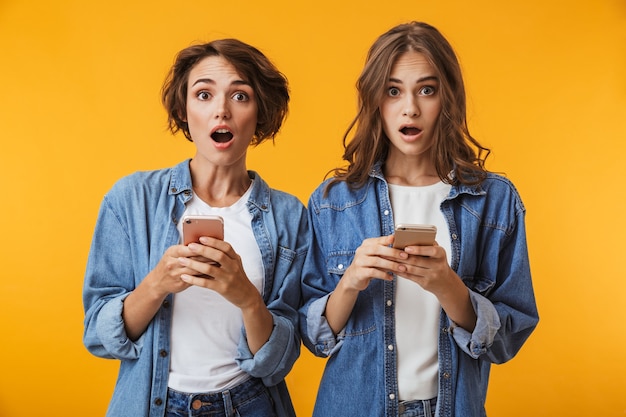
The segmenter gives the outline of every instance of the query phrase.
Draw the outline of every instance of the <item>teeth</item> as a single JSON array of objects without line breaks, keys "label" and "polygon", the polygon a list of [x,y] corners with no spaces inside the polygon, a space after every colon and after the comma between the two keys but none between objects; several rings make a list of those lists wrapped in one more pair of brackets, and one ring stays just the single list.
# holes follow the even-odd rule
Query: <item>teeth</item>
[{"label": "teeth", "polygon": [[219,129],[215,131],[217,132],[215,133],[228,133],[230,132],[226,129]]}]

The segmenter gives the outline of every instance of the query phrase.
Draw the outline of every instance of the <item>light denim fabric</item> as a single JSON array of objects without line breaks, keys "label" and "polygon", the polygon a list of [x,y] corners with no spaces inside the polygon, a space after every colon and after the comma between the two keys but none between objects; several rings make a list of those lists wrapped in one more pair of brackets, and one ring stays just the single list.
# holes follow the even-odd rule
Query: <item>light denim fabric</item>
[{"label": "light denim fabric", "polygon": [[[364,239],[393,234],[394,223],[387,185],[378,163],[364,188],[352,189],[344,182],[334,184],[324,198],[325,181],[311,196],[308,207],[313,242],[304,265],[302,288],[304,305],[301,309],[300,323],[303,342],[316,356],[329,357],[322,378],[313,416],[398,416],[398,406],[394,309],[395,281],[372,280],[367,289],[360,293],[346,327],[335,337],[324,316],[327,299],[352,261],[356,250]],[[442,310],[440,322],[439,350],[439,386],[436,413],[438,417],[461,417],[486,416],[484,406],[491,363],[504,363],[515,355],[538,323],[538,315],[532,286],[524,224],[525,209],[511,181],[490,173],[488,178],[478,187],[454,186],[440,207],[449,225],[452,267],[470,290],[470,298],[477,315],[476,329],[471,333],[455,325]]]},{"label": "light denim fabric", "polygon": [[[188,200],[192,198],[192,187],[188,159],[170,169],[136,173],[118,181],[102,202],[88,259],[83,291],[85,314],[83,341],[88,350],[96,356],[121,360],[119,375],[107,415],[117,417],[163,416],[166,402],[169,365],[172,294],[168,296],[143,335],[134,343],[127,337],[122,319],[123,300],[157,264],[168,247],[180,243],[176,226]],[[294,196],[272,189],[253,171],[248,172],[254,180],[247,206],[252,216],[252,228],[262,255],[265,279],[263,297],[274,319],[274,328],[269,341],[254,355],[249,351],[243,329],[236,360],[240,367],[250,375],[262,379],[276,401],[280,416],[294,416],[294,412],[284,380],[300,353],[297,309],[300,302],[300,280],[302,267],[309,243],[306,209]]]}]

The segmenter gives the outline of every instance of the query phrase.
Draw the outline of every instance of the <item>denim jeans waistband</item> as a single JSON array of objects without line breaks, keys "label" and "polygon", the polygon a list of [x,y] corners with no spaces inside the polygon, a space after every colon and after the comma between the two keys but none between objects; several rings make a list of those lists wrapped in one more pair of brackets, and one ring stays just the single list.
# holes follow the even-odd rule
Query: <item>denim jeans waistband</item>
[{"label": "denim jeans waistband", "polygon": [[197,413],[200,415],[210,412],[223,413],[227,412],[226,408],[236,407],[252,398],[254,398],[267,389],[260,379],[254,378],[253,377],[232,388],[218,392],[198,393],[186,393],[177,391],[172,389],[168,389],[167,406],[168,412],[178,412],[182,414],[189,412],[193,414]]},{"label": "denim jeans waistband", "polygon": [[420,400],[400,401],[398,408],[398,413],[400,417],[429,417],[434,416],[435,411],[436,407],[437,399],[436,397],[428,400]]}]

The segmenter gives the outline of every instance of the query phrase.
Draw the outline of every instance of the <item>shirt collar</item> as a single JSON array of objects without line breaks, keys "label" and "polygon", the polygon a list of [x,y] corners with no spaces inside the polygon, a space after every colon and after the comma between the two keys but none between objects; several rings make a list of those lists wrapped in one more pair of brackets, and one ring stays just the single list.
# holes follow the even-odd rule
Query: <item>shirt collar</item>
[{"label": "shirt collar", "polygon": [[[468,185],[458,184],[452,186],[449,196],[449,198],[454,198],[460,194],[481,195],[485,193],[480,184],[476,185]],[[382,169],[383,161],[377,161],[373,166],[370,172],[370,177],[378,179],[382,181],[386,182]],[[450,179],[454,179],[455,175],[454,169],[448,175]]]},{"label": "shirt collar", "polygon": [[[174,195],[184,194],[184,196],[191,198],[193,191],[189,164],[192,159],[187,159],[172,168],[168,193]],[[270,211],[270,190],[268,184],[254,171],[248,171],[248,174],[253,181],[250,197],[248,203],[263,211]]]}]

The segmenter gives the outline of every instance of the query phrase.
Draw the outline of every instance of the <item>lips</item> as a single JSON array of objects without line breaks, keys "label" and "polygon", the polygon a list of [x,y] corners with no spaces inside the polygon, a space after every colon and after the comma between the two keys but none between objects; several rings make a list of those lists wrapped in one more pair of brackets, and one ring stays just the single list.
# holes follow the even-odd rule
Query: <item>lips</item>
[{"label": "lips", "polygon": [[421,131],[422,130],[415,127],[406,126],[401,129],[400,130],[401,133],[408,136],[413,136],[418,135]]},{"label": "lips", "polygon": [[224,143],[228,142],[233,139],[233,134],[228,129],[224,128],[218,128],[210,135],[213,140],[218,143]]}]

